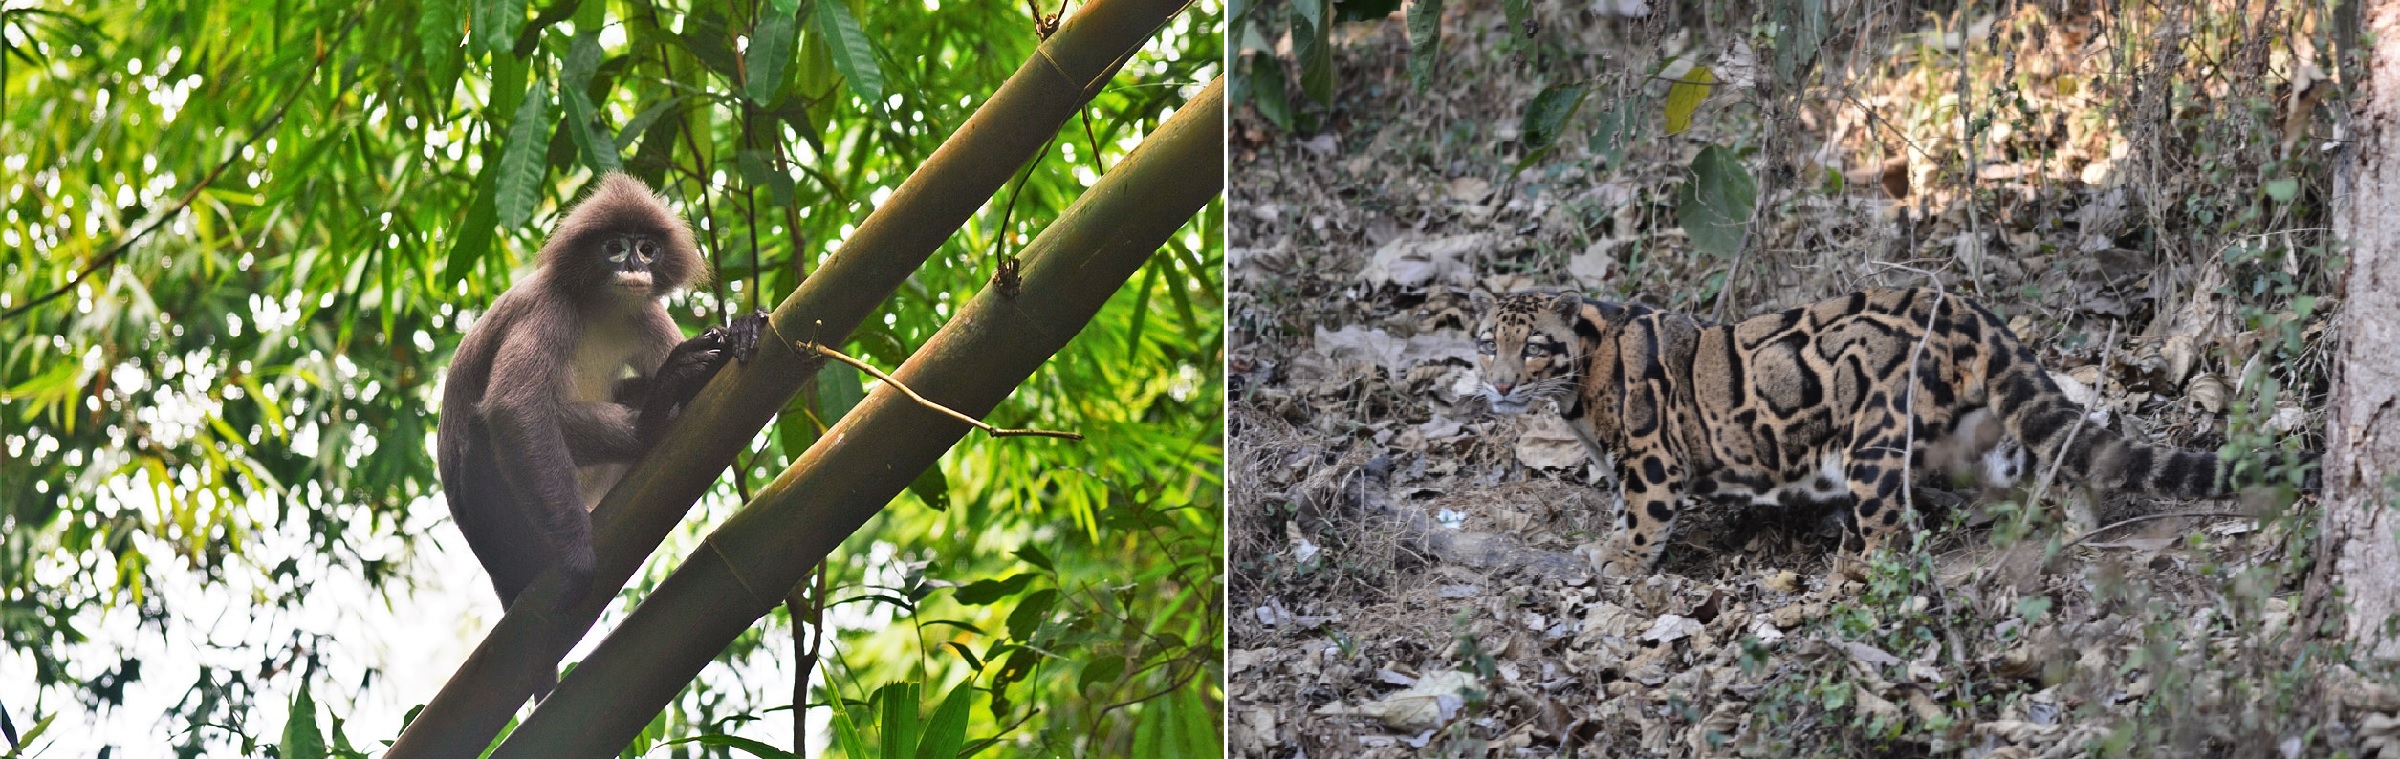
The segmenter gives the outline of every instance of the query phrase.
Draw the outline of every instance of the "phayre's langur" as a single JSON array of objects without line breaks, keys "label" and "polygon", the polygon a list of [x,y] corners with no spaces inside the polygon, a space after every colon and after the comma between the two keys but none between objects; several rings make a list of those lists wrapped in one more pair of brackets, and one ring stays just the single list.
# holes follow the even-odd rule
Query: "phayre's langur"
[{"label": "phayre's langur", "polygon": [[687,225],[639,180],[612,172],[561,222],[539,252],[538,269],[501,295],[461,342],[449,370],[438,429],[438,469],[454,520],[507,606],[548,566],[556,565],[569,582],[568,604],[588,593],[595,567],[589,510],[664,433],[668,423],[730,357],[750,357],[764,316],[737,318],[731,330],[714,328],[687,341],[663,304],[665,297],[708,276]]}]

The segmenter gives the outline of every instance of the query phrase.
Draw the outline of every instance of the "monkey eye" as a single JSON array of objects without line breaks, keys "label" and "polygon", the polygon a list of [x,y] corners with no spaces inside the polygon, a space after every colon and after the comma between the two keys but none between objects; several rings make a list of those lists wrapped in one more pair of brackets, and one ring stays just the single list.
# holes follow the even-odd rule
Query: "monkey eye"
[{"label": "monkey eye", "polygon": [[627,257],[631,247],[625,239],[615,238],[604,242],[601,249],[607,256],[607,260],[613,263],[622,263]]},{"label": "monkey eye", "polygon": [[645,239],[635,242],[635,248],[644,263],[655,259],[658,253],[659,246],[653,241]]}]

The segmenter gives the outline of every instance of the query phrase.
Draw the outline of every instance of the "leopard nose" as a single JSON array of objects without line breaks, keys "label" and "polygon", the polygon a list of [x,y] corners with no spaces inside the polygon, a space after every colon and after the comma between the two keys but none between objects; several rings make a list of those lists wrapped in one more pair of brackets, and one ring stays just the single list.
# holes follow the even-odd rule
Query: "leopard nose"
[{"label": "leopard nose", "polygon": [[1511,382],[1503,381],[1495,381],[1493,384],[1494,389],[1499,393],[1504,395],[1510,392],[1515,385]]}]

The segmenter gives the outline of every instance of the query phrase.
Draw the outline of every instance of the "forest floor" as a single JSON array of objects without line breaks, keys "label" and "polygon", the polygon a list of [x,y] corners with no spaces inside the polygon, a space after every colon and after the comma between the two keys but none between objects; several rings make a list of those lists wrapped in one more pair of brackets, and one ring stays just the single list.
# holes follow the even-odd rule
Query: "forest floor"
[{"label": "forest floor", "polygon": [[[1551,155],[1512,175],[1523,149],[1519,115],[1546,83],[1675,58],[1661,19],[1544,19],[1544,41],[1587,57],[1529,53],[1496,7],[1473,3],[1447,18],[1442,69],[1430,88],[1411,88],[1404,25],[1395,19],[1337,27],[1338,95],[1318,132],[1285,132],[1237,105],[1231,173],[1231,599],[1228,706],[1233,752],[1245,756],[1555,755],[2318,755],[2400,748],[2400,694],[2386,673],[2357,674],[2338,645],[2314,633],[2331,594],[2306,571],[2321,559],[2309,497],[2174,503],[2125,494],[1951,494],[1920,487],[1921,542],[1856,572],[1833,573],[1843,526],[1828,514],[1703,508],[1686,517],[1654,576],[1596,579],[1577,549],[1607,533],[1613,508],[1588,457],[1551,412],[1495,417],[1474,397],[1469,292],[1564,287],[1708,316],[1729,274],[1726,319],[1758,314],[1874,286],[1937,286],[1975,296],[2002,315],[2095,421],[2155,444],[2214,451],[2234,436],[2266,434],[2318,448],[2330,300],[2320,226],[2294,204],[2259,199],[2256,213],[2199,236],[2172,199],[2226,188],[2200,161],[2144,159],[2153,136],[2124,133],[2046,65],[2090,44],[2057,29],[2010,60],[2029,83],[2015,112],[2056,126],[2035,151],[1996,136],[1968,158],[1953,120],[1924,105],[1951,95],[1936,27],[1906,42],[1852,47],[1845,90],[1762,119],[1757,91],[1720,87],[1684,135],[1663,134],[1658,81],[1598,87],[1584,110],[1634,103],[1634,139],[1614,146],[1571,128]],[[1748,254],[1737,260],[1697,252],[1676,222],[1676,191],[1696,153],[1709,144],[1733,146],[1765,187]],[[2323,167],[2293,163],[2299,191],[2244,173],[2229,198],[2315,198]],[[2219,243],[2275,251],[2232,256]],[[2231,296],[2263,280],[2282,290]],[[2282,392],[2254,405],[2261,383]]]}]

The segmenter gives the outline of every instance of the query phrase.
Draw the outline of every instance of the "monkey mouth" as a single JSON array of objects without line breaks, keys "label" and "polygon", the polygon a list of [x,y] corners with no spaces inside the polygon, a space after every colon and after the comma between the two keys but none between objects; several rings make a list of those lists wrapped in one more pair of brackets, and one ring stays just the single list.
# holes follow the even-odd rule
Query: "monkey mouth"
[{"label": "monkey mouth", "polygon": [[621,272],[616,275],[616,286],[624,290],[639,294],[648,294],[653,289],[654,283],[652,276],[646,272]]}]

